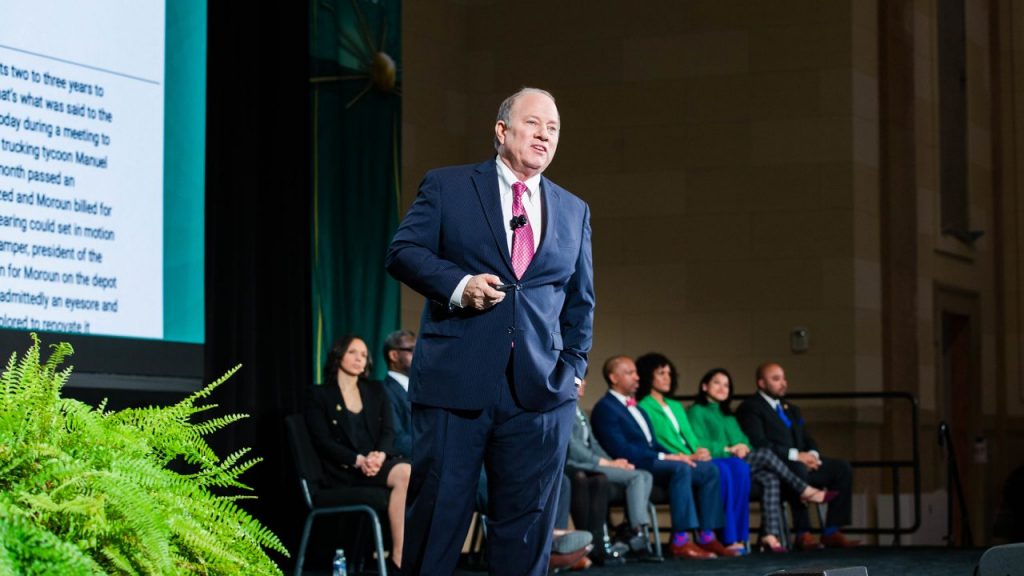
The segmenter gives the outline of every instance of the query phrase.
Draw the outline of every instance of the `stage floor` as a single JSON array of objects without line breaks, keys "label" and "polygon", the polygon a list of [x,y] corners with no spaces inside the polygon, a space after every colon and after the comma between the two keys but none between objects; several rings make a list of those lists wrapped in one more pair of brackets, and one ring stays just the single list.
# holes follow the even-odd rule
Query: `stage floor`
[{"label": "stage floor", "polygon": [[[744,557],[702,561],[668,560],[659,564],[631,562],[623,566],[607,567],[593,567],[585,572],[563,572],[563,574],[582,574],[598,576],[677,576],[681,574],[692,574],[704,576],[764,576],[773,572],[798,568],[840,568],[862,566],[867,568],[868,576],[972,576],[975,566],[985,550],[913,547],[893,548],[864,547],[851,550],[826,550],[814,552],[798,552],[783,554],[755,554]],[[486,571],[459,569],[455,576],[482,576]],[[307,576],[329,576],[329,572],[322,569],[310,569],[303,572]]]},{"label": "stage floor", "polygon": [[[984,550],[980,549],[919,548],[915,547],[892,548],[865,547],[849,550],[825,550],[814,552],[796,552],[784,554],[755,554],[738,558],[719,559],[707,561],[667,560],[661,564],[629,563],[624,566],[592,568],[583,573],[569,571],[565,574],[600,574],[610,576],[662,576],[684,574],[699,574],[703,576],[762,576],[780,570],[816,567],[825,569],[858,566],[866,566],[869,576],[970,576]],[[461,570],[455,573],[460,576],[480,575],[484,573]]]}]

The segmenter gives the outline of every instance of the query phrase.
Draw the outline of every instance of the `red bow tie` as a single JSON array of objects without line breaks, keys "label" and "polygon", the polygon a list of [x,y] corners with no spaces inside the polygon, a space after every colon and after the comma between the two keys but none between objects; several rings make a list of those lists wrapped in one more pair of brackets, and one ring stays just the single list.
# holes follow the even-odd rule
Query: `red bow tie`
[{"label": "red bow tie", "polygon": [[626,407],[633,407],[637,406],[636,398],[630,397],[626,399]]}]

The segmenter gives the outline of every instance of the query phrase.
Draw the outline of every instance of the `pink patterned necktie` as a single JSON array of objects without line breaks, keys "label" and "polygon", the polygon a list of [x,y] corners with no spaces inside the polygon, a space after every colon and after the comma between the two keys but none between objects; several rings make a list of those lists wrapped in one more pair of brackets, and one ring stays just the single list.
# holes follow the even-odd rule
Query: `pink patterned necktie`
[{"label": "pink patterned necktie", "polygon": [[[531,224],[527,218],[525,224],[513,230],[512,255],[513,268],[517,279],[521,278],[533,258],[535,250],[533,233]],[[522,201],[522,194],[528,190],[524,183],[517,181],[512,186],[513,195],[512,212],[513,217],[526,217]]]}]

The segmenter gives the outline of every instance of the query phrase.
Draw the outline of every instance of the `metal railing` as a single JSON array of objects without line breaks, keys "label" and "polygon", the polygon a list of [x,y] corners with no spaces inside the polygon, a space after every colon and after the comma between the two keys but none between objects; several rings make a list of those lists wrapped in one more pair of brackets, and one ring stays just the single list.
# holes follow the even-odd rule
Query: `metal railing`
[{"label": "metal railing", "polygon": [[[799,393],[787,394],[786,399],[796,401],[837,400],[891,400],[907,402],[911,409],[911,415],[908,432],[911,439],[911,457],[907,459],[850,460],[851,467],[861,469],[887,469],[891,475],[893,497],[892,501],[893,527],[887,527],[844,527],[843,531],[850,534],[893,535],[893,546],[901,546],[901,536],[912,534],[920,528],[921,520],[921,481],[919,439],[919,407],[917,397],[907,392],[884,392]],[[901,526],[902,520],[900,506],[900,470],[908,469],[912,472],[913,494],[913,524],[907,527]],[[734,404],[748,397],[750,395],[733,395]],[[693,397],[678,396],[679,401],[692,401]]]}]

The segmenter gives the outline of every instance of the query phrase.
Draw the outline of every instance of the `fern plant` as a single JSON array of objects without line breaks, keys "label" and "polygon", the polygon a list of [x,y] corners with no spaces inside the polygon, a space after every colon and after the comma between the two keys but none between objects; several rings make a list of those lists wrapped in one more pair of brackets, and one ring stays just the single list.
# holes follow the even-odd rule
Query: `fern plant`
[{"label": "fern plant", "polygon": [[[247,416],[238,413],[193,423],[192,417],[217,406],[197,404],[233,374],[238,367],[173,406],[105,411],[105,402],[96,408],[59,395],[72,370],[60,366],[73,349],[67,342],[53,346],[49,358],[42,362],[40,340],[32,333],[33,344],[20,360],[12,354],[0,379],[0,574],[177,574],[281,574],[280,570],[265,552],[270,549],[288,555],[279,538],[239,507],[237,489],[252,490],[239,480],[240,475],[260,461],[244,449],[220,459],[203,437]],[[167,465],[177,460],[175,468],[187,468],[189,473],[176,472]]]}]

